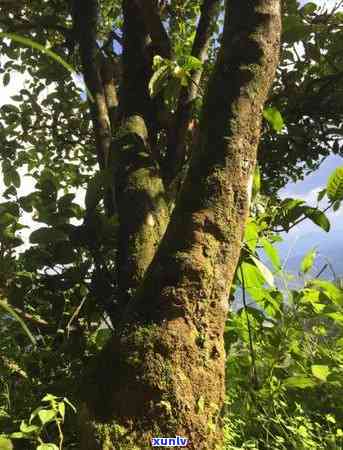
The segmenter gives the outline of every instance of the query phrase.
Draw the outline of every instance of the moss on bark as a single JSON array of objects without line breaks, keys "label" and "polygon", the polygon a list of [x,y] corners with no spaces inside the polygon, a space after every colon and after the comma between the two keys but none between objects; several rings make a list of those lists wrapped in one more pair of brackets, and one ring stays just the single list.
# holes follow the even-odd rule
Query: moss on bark
[{"label": "moss on bark", "polygon": [[[229,291],[239,256],[244,228],[249,210],[249,182],[255,163],[264,103],[277,67],[281,24],[279,0],[258,0],[254,2],[231,0],[228,4],[222,49],[208,87],[204,105],[199,143],[193,155],[188,173],[168,226],[152,262],[148,266],[141,283],[135,285],[136,293],[130,300],[113,339],[98,357],[87,377],[85,395],[92,422],[109,426],[120,426],[127,430],[123,438],[109,437],[114,449],[126,448],[123,439],[129,439],[133,447],[149,448],[153,436],[183,436],[189,439],[188,448],[200,450],[220,448],[222,435],[220,415],[224,399],[224,371],[226,357],[223,342],[223,334],[227,311]],[[142,136],[134,142],[132,134],[127,142],[122,141],[121,166],[125,171],[118,174],[122,198],[121,209],[129,204],[132,209],[148,203],[136,201],[143,190],[151,200],[158,197],[160,182],[156,179],[152,184],[154,169],[146,152],[142,147]],[[129,249],[135,255],[142,250],[142,261],[149,249],[144,250],[146,230],[139,241],[138,235],[145,227],[143,219],[148,211],[132,217],[140,218],[139,227],[132,230],[130,222],[125,223],[129,231],[125,231],[128,244],[142,242],[142,248],[134,244]],[[105,441],[101,450],[110,448]]]}]

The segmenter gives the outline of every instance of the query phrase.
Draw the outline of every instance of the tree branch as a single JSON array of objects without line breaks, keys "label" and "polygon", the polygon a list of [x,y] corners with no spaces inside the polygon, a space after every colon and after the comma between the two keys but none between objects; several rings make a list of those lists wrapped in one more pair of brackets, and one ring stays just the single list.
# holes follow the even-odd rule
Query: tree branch
[{"label": "tree branch", "polygon": [[159,168],[153,157],[150,144],[154,139],[156,117],[153,101],[150,96],[148,86],[152,71],[150,48],[151,40],[142,16],[140,6],[134,0],[123,0],[124,25],[123,30],[123,71],[119,109],[121,122],[121,129],[114,141],[111,154],[114,154],[115,191],[120,223],[119,227],[118,268],[118,293],[120,306],[125,305],[139,285],[158,247],[159,242],[164,232],[169,216],[164,190]]},{"label": "tree branch", "polygon": [[139,6],[142,14],[145,25],[150,36],[156,53],[165,58],[171,59],[171,53],[172,53],[170,40],[168,35],[163,25],[158,9],[157,0],[136,0],[136,2]]},{"label": "tree branch", "polygon": [[[187,144],[186,139],[187,133],[192,116],[192,107],[193,101],[196,97],[203,70],[199,69],[192,72],[190,81],[187,86],[182,88],[178,100],[178,106],[172,128],[169,133],[168,145],[165,171],[169,180],[173,179],[183,164],[186,154],[186,150]],[[211,35],[213,22],[218,11],[220,0],[204,0],[201,9],[201,14],[196,33],[191,54],[203,63],[206,59]]]},{"label": "tree branch", "polygon": [[105,168],[107,164],[107,160],[111,141],[111,131],[110,120],[106,102],[104,89],[102,83],[98,61],[98,50],[96,38],[97,32],[97,26],[98,6],[96,0],[74,0],[73,17],[75,33],[79,46],[85,81],[87,87],[91,93],[94,101],[90,101],[90,107],[95,133],[98,160],[100,168]]}]

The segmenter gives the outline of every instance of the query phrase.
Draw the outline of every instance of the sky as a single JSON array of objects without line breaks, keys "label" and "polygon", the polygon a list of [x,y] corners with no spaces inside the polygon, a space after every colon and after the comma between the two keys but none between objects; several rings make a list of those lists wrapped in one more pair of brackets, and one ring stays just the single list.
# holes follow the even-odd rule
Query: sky
[{"label": "sky", "polygon": [[[304,254],[312,248],[316,246],[318,252],[318,256],[316,264],[316,269],[320,269],[326,262],[330,262],[333,268],[339,274],[343,274],[343,207],[335,213],[330,210],[327,214],[331,224],[331,228],[329,234],[322,230],[308,220],[299,225],[283,236],[284,241],[280,246],[280,251],[282,258],[287,260],[287,268],[292,271],[296,271]],[[343,158],[336,156],[329,156],[316,172],[308,176],[302,181],[295,183],[289,183],[280,193],[282,198],[290,197],[303,199],[310,205],[315,206],[317,193],[325,186],[330,173],[336,168],[343,165]],[[0,105],[12,102],[10,97],[16,94],[24,86],[27,75],[24,74],[17,73],[12,75],[10,84],[5,89],[1,89],[0,101]],[[33,179],[26,176],[19,190],[19,195],[24,195],[34,189],[34,183]],[[336,0],[317,0],[316,3],[329,9],[336,5]],[[23,223],[31,227],[33,225],[30,217],[26,214]],[[23,230],[22,237],[26,240],[32,228],[29,230]],[[5,189],[0,176],[0,202],[1,200],[1,193]],[[82,204],[84,195],[82,193],[78,195],[78,199]],[[308,3],[308,1],[300,1],[301,5]],[[76,78],[74,82],[79,83],[79,79]]]},{"label": "sky", "polygon": [[[318,256],[315,265],[315,270],[319,271],[322,266],[329,262],[338,276],[343,274],[343,206],[337,212],[329,211],[326,213],[331,223],[331,228],[329,233],[325,232],[308,220],[305,221],[294,228],[287,234],[283,234],[284,243],[280,245],[281,254],[284,258],[288,257],[287,267],[294,272],[298,269],[302,257],[312,248],[316,248]],[[329,176],[337,167],[343,166],[343,158],[333,155],[327,158],[317,171],[314,172],[303,180],[296,183],[289,183],[280,193],[281,198],[300,198],[306,201],[310,206],[316,206],[317,195],[320,190],[325,187]],[[330,10],[337,2],[337,0],[318,0],[314,2]],[[324,274],[329,276],[333,275],[329,268]],[[309,1],[300,1],[301,5],[305,5]]]}]

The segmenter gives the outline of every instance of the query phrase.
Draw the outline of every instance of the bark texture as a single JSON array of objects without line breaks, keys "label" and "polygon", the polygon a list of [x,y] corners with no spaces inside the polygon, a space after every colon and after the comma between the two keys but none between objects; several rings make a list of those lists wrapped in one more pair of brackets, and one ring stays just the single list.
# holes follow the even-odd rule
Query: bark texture
[{"label": "bark texture", "polygon": [[[202,116],[198,146],[194,149],[188,173],[165,233],[160,243],[156,255],[149,254],[135,289],[135,295],[128,299],[114,337],[97,359],[89,372],[84,392],[85,406],[82,413],[84,428],[82,450],[139,449],[150,448],[151,437],[183,436],[189,439],[188,448],[200,450],[222,448],[220,415],[224,399],[224,378],[225,358],[223,334],[227,311],[229,291],[240,252],[244,227],[249,210],[249,180],[254,169],[260,130],[263,106],[273,79],[278,61],[281,25],[280,0],[260,0],[250,1],[232,0],[227,2],[222,47],[207,89]],[[151,112],[148,106],[139,111],[133,109],[130,101],[130,115]],[[162,184],[158,180],[152,189],[154,197],[162,191]],[[123,189],[127,189],[131,177],[135,178],[135,170],[129,171]],[[145,230],[141,228],[143,241],[153,242]],[[149,164],[143,169],[148,171],[150,181],[153,171]],[[144,155],[135,151],[135,163]],[[133,146],[136,150],[142,144],[142,138]],[[122,167],[132,167],[129,160]],[[145,96],[141,102],[149,104]],[[146,184],[142,191],[149,191]]]}]

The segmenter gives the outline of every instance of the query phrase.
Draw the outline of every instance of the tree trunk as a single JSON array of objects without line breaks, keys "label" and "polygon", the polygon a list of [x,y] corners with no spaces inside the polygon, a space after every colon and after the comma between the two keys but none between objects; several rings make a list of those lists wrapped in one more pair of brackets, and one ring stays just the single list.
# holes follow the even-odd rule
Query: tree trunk
[{"label": "tree trunk", "polygon": [[[249,211],[249,182],[255,166],[263,106],[274,76],[278,60],[281,22],[280,0],[258,0],[247,2],[232,0],[227,2],[222,46],[205,97],[198,143],[193,152],[189,170],[166,231],[163,237],[166,214],[164,200],[162,204],[163,220],[157,221],[159,229],[151,238],[143,220],[139,230],[144,246],[153,239],[155,248],[162,237],[154,258],[148,245],[149,255],[143,265],[139,265],[140,276],[135,278],[135,292],[125,303],[120,324],[116,326],[115,336],[97,358],[88,372],[83,391],[85,403],[82,413],[83,431],[82,450],[139,449],[151,447],[151,439],[155,437],[188,437],[188,448],[200,450],[221,448],[222,438],[220,417],[224,398],[224,373],[226,356],[224,350],[223,335],[228,306],[229,291],[239,257],[244,227]],[[162,186],[158,180],[154,194],[162,193]],[[135,111],[130,103],[130,114],[140,115],[138,107]],[[151,169],[140,172],[150,177]],[[149,180],[145,180],[144,187],[149,186]],[[136,154],[142,159],[142,155],[137,149]]]}]

